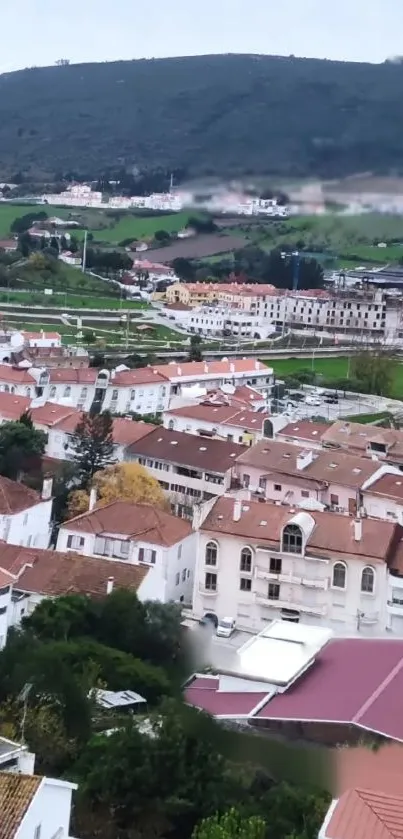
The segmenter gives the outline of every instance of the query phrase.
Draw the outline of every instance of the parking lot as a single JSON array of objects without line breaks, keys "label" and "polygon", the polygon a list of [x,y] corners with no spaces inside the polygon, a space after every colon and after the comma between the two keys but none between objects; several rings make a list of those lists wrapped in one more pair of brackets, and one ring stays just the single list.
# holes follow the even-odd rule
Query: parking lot
[{"label": "parking lot", "polygon": [[291,421],[311,418],[320,416],[329,421],[334,421],[342,417],[351,416],[356,416],[359,423],[359,414],[375,414],[387,411],[400,414],[403,410],[403,402],[374,395],[360,394],[348,394],[344,396],[342,392],[338,391],[338,402],[328,401],[325,396],[330,390],[325,391],[313,388],[304,388],[304,392],[305,400],[291,403],[287,395],[279,405],[284,406],[284,413]]}]

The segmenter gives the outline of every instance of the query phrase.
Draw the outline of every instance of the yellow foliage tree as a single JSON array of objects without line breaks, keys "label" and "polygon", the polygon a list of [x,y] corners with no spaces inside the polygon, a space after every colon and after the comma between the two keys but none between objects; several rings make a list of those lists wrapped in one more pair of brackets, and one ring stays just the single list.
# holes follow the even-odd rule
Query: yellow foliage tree
[{"label": "yellow foliage tree", "polygon": [[[169,504],[157,480],[152,477],[143,466],[137,463],[120,463],[106,468],[95,474],[93,484],[97,491],[98,505],[103,505],[116,500],[123,500],[135,503],[146,503],[161,509],[169,509]],[[89,504],[89,496],[84,490],[76,490],[69,495],[68,510],[69,518],[87,511]]]}]

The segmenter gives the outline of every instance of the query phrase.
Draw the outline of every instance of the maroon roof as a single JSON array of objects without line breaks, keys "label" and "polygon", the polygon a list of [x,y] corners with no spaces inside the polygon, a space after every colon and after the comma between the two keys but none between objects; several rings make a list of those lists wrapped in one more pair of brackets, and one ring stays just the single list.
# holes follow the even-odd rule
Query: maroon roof
[{"label": "maroon roof", "polygon": [[321,652],[312,667],[283,694],[277,695],[258,712],[256,717],[263,719],[324,721],[342,723],[352,723],[384,734],[392,738],[403,739],[403,720],[399,698],[403,687],[403,641],[383,639],[335,639]]},{"label": "maroon roof", "polygon": [[241,693],[219,691],[219,679],[198,677],[185,689],[185,700],[191,705],[215,716],[249,716],[259,703],[265,699],[266,695],[264,692],[256,693],[249,692]]}]

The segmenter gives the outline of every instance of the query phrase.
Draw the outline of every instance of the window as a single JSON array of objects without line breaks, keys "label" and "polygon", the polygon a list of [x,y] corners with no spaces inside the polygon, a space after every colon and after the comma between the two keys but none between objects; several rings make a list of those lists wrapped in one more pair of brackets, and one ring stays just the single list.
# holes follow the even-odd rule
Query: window
[{"label": "window", "polygon": [[111,396],[112,401],[117,401],[118,397],[118,389],[113,389],[112,392],[112,398]]},{"label": "window", "polygon": [[242,572],[251,573],[252,567],[252,552],[249,547],[242,548],[240,559],[240,569]]},{"label": "window", "polygon": [[132,389],[130,393],[130,398],[131,400],[135,400],[136,396],[136,392],[135,389]]},{"label": "window", "polygon": [[28,522],[28,513],[25,513],[24,515],[23,524],[24,528],[27,524]]},{"label": "window", "polygon": [[332,586],[336,588],[346,589],[346,567],[344,563],[338,562],[333,567],[332,582]]},{"label": "window", "polygon": [[84,537],[76,535],[69,535],[67,539],[67,548],[71,548],[76,549],[84,547],[84,541],[85,543]]},{"label": "window", "polygon": [[217,544],[213,542],[209,542],[206,546],[205,557],[205,565],[216,566],[217,562]]},{"label": "window", "polygon": [[130,543],[125,541],[122,541],[120,544],[120,553],[124,556],[128,556],[129,554]]},{"label": "window", "polygon": [[176,586],[178,586],[180,581],[180,576],[179,571],[177,574],[176,572],[175,582]]},{"label": "window", "polygon": [[70,397],[71,393],[71,388],[72,387],[68,386],[64,388],[63,398],[67,398]]},{"label": "window", "polygon": [[41,833],[41,826],[40,824],[36,826],[34,832],[34,839],[40,839]]},{"label": "window", "polygon": [[205,589],[211,591],[216,591],[217,589],[217,575],[213,573],[206,573],[205,578]]},{"label": "window", "polygon": [[282,540],[282,550],[287,553],[300,554],[302,553],[303,544],[303,540],[301,528],[298,525],[291,524],[284,526]]},{"label": "window", "polygon": [[26,387],[25,391],[25,395],[28,397],[32,396],[31,395],[31,391],[30,387]]},{"label": "window", "polygon": [[310,495],[309,491],[305,490],[302,490],[301,493],[301,497],[304,498],[309,498],[310,496]]},{"label": "window", "polygon": [[240,590],[249,592],[251,591],[251,587],[252,581],[250,578],[241,578],[240,581]]},{"label": "window", "polygon": [[274,484],[274,491],[279,492],[282,490],[282,485],[278,484]]},{"label": "window", "polygon": [[339,504],[339,496],[334,494],[331,494],[330,497],[330,504],[333,506],[338,506]]},{"label": "window", "polygon": [[54,398],[56,395],[56,387],[54,386],[52,386],[50,390],[50,398]]},{"label": "window", "polygon": [[148,548],[139,548],[138,557],[138,561],[146,563],[155,564],[156,562],[156,551],[152,549]]},{"label": "window", "polygon": [[172,420],[169,420],[168,427],[169,430],[174,430],[174,420],[170,419]]},{"label": "window", "polygon": [[182,545],[181,543],[178,547],[177,555],[178,561],[181,557],[182,553]]},{"label": "window", "polygon": [[87,396],[88,392],[88,388],[87,387],[83,387],[81,390],[80,399],[84,400]]},{"label": "window", "polygon": [[182,572],[182,582],[185,582],[186,578],[186,569],[183,569]]},{"label": "window", "polygon": [[269,583],[268,588],[268,599],[271,600],[279,600],[280,592],[280,585],[277,583]]},{"label": "window", "polygon": [[270,572],[276,574],[280,574],[282,570],[282,559],[279,557],[270,557]]},{"label": "window", "polygon": [[361,581],[361,591],[364,593],[374,593],[375,572],[371,567],[367,567],[363,569]]},{"label": "window", "polygon": [[259,488],[263,490],[266,490],[266,485],[267,483],[266,478],[262,477],[259,480]]},{"label": "window", "polygon": [[246,474],[244,474],[243,477],[243,486],[246,488],[248,488],[250,484],[250,475]]}]

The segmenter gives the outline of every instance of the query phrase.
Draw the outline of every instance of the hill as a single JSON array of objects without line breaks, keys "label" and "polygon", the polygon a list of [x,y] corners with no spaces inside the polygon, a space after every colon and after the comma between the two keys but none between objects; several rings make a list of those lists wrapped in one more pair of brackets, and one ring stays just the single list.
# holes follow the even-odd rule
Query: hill
[{"label": "hill", "polygon": [[403,66],[390,63],[376,65],[266,56],[224,55],[36,68],[0,75],[0,175],[9,177],[17,170],[55,174],[72,170],[96,176],[111,166],[185,167],[190,175],[273,174],[284,176],[343,176],[360,170],[384,174],[403,170],[403,109]]}]

